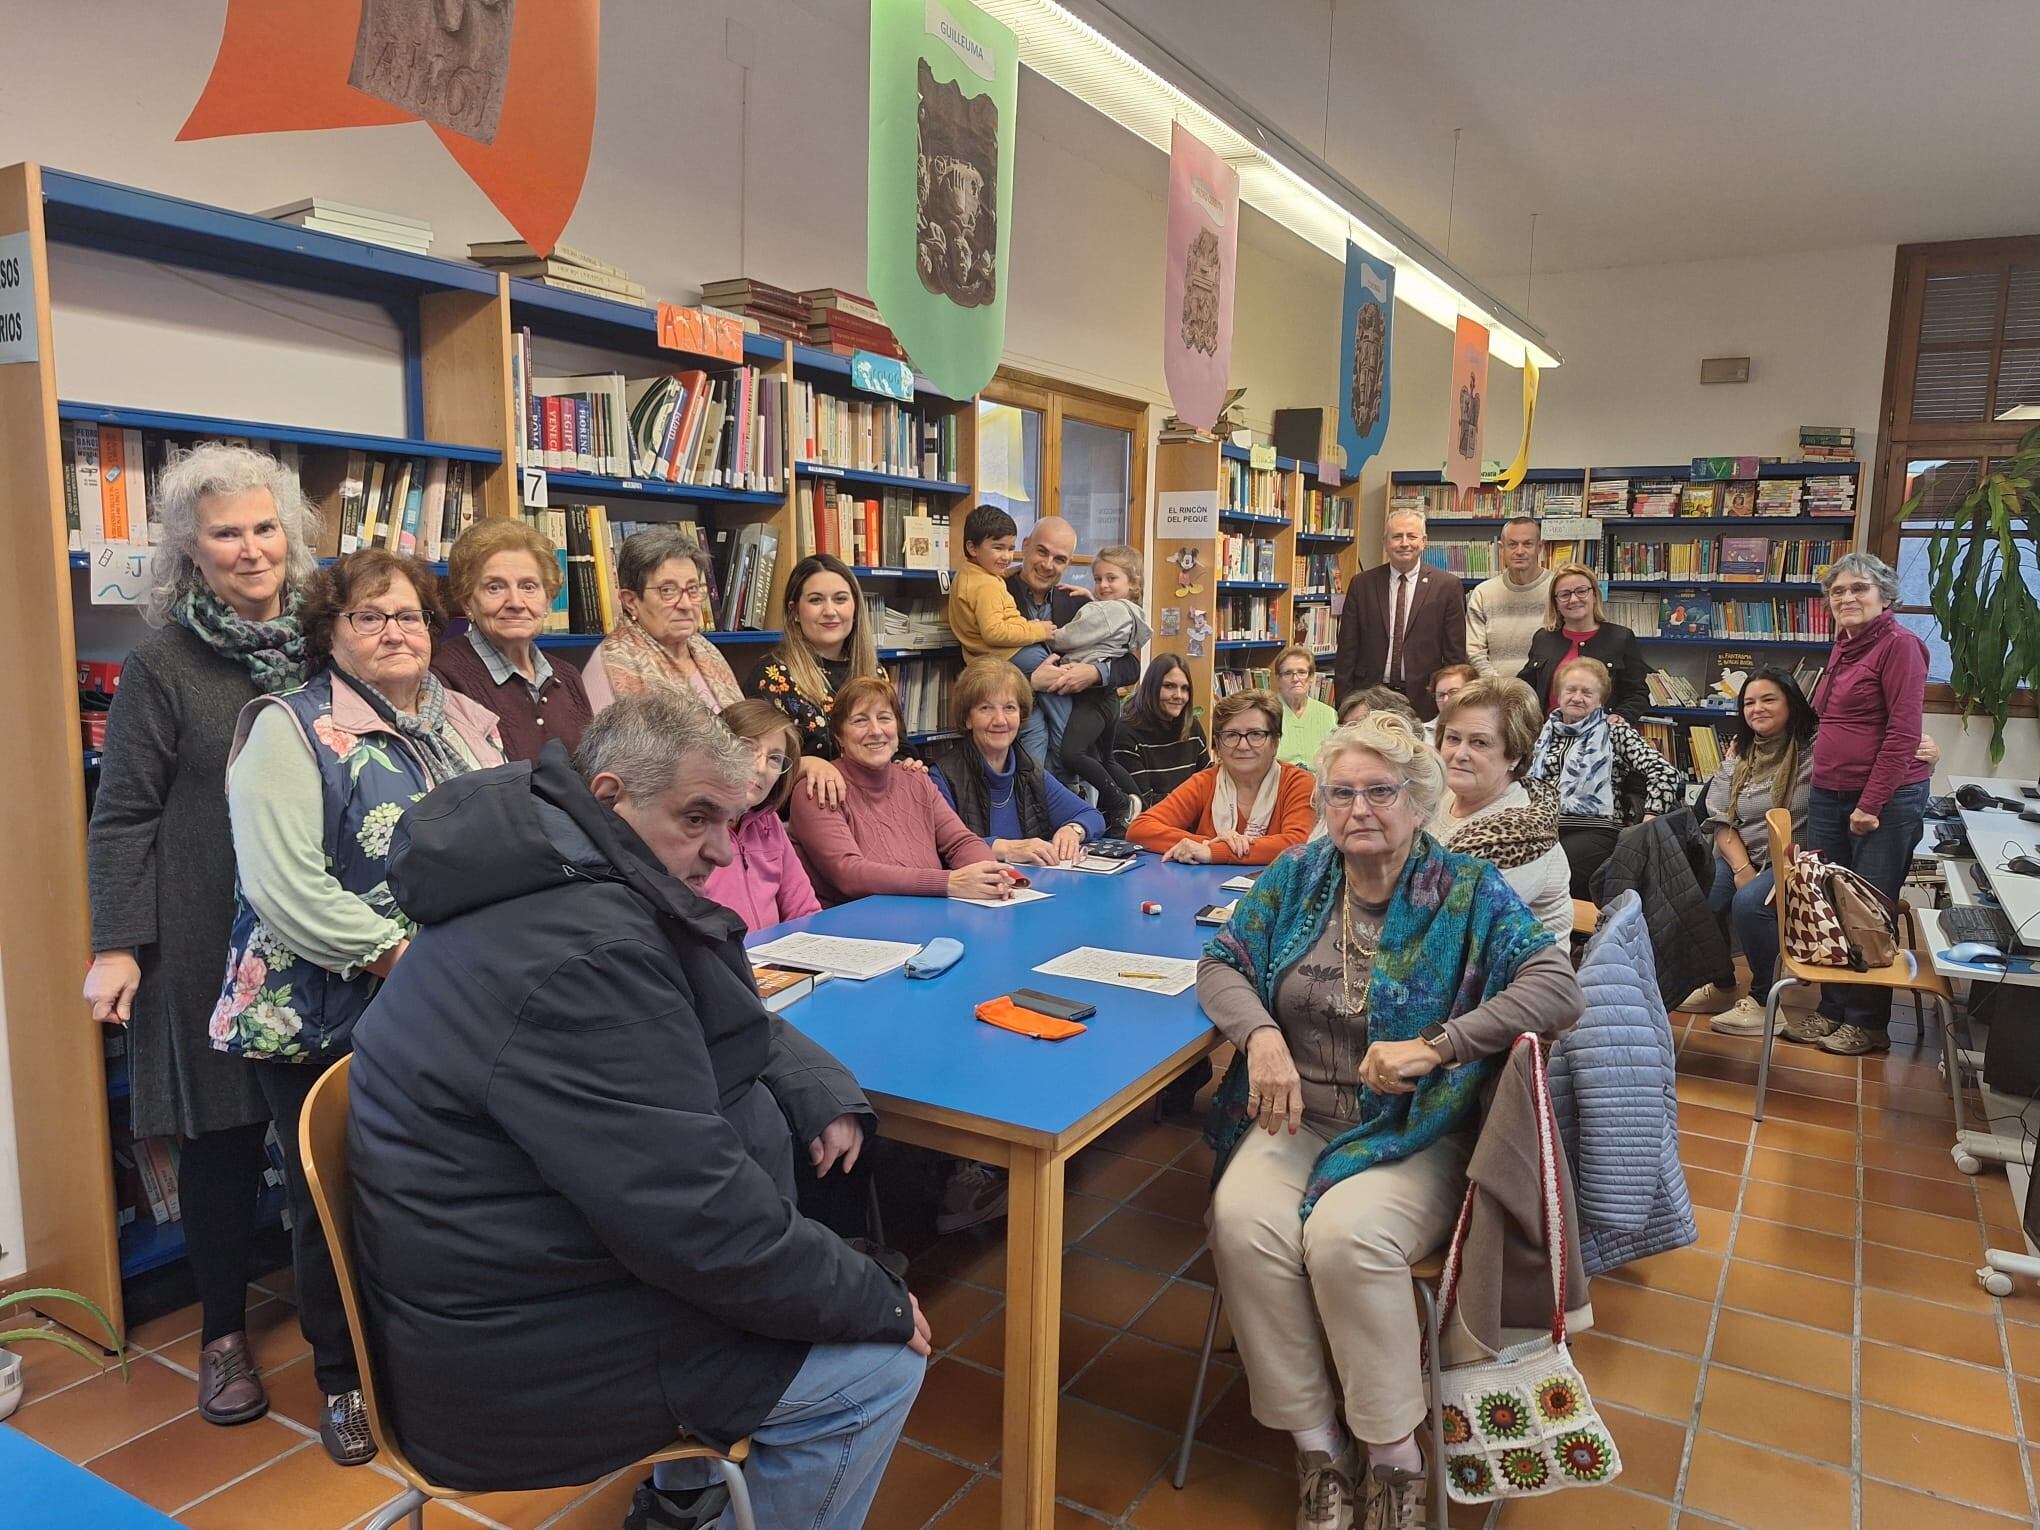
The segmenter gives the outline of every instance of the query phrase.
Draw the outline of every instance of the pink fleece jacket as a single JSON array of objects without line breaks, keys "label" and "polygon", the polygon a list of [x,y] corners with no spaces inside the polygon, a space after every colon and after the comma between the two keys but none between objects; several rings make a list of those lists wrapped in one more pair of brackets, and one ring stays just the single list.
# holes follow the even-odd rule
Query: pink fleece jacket
[{"label": "pink fleece jacket", "polygon": [[[733,861],[711,873],[702,887],[703,895],[737,912],[752,932],[819,910],[820,905],[807,872],[777,814],[768,810],[755,810],[745,815],[732,839]],[[795,795],[806,795],[798,786]]]},{"label": "pink fleece jacket", "polygon": [[830,906],[870,895],[947,896],[949,870],[996,859],[989,846],[968,829],[925,774],[894,762],[878,772],[844,758],[836,761],[845,783],[845,801],[840,808],[819,807],[804,790],[793,793],[790,830],[823,904]]}]

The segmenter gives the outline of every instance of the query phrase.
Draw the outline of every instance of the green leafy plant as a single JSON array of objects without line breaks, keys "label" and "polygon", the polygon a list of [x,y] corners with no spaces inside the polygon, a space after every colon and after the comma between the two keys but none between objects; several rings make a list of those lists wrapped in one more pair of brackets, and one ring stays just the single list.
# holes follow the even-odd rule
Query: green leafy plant
[{"label": "green leafy plant", "polygon": [[[2027,566],[2040,562],[2040,497],[2034,486],[2040,475],[2040,426],[2024,435],[2014,453],[1994,460],[1991,469],[1948,514],[1949,526],[1927,543],[1932,580],[1929,601],[1950,652],[1950,684],[1965,718],[1981,711],[1995,723],[1988,753],[1994,765],[2005,755],[2004,735],[2015,697],[2021,685],[2040,691],[2040,602],[2027,582]],[[1901,521],[1921,508],[1924,494],[1915,491],[1900,510]]]},{"label": "green leafy plant", "polygon": [[[88,1297],[62,1288],[38,1287],[5,1293],[0,1300],[8,1305],[55,1301],[67,1302],[84,1308],[95,1318],[108,1337],[112,1351],[125,1379],[128,1372],[125,1346],[102,1308]],[[37,1341],[54,1343],[70,1350],[91,1363],[102,1364],[101,1358],[72,1336],[57,1329],[38,1327],[20,1327],[0,1330],[0,1349],[22,1342]]]}]

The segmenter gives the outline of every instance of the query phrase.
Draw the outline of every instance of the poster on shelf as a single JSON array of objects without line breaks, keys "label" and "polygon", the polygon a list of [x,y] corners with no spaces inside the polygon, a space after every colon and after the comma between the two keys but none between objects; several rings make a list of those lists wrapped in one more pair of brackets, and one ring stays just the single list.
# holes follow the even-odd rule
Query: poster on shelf
[{"label": "poster on shelf", "polygon": [[1346,470],[1355,474],[1380,450],[1389,424],[1395,266],[1371,256],[1350,240],[1347,245],[1343,315],[1341,329],[1338,439],[1346,454]]},{"label": "poster on shelf", "polygon": [[1176,414],[1197,430],[1213,430],[1225,405],[1230,370],[1236,266],[1239,189],[1238,172],[1178,122],[1172,125],[1163,330],[1164,372]]},{"label": "poster on shelf", "polygon": [[1449,389],[1448,435],[1444,479],[1458,487],[1461,497],[1480,484],[1489,351],[1489,329],[1469,317],[1461,316],[1457,322]]},{"label": "poster on shelf", "polygon": [[1158,493],[1155,535],[1160,540],[1195,540],[1215,538],[1218,532],[1219,492],[1214,489],[1197,491],[1167,491]]},{"label": "poster on shelf", "polygon": [[1523,430],[1518,452],[1514,460],[1500,477],[1500,487],[1507,491],[1519,488],[1527,472],[1538,394],[1539,373],[1535,361],[1525,352],[1522,371],[1523,413]]},{"label": "poster on shelf", "polygon": [[991,379],[1003,351],[1009,268],[1019,48],[1011,31],[963,0],[872,0],[870,38],[867,283],[879,310],[916,369],[942,394],[969,399]]}]

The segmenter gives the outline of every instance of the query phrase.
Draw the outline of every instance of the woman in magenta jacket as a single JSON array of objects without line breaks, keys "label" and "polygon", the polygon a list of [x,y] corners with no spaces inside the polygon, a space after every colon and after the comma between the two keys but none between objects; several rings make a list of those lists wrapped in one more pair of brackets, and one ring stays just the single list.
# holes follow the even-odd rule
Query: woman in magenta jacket
[{"label": "woman in magenta jacket", "polygon": [[801,755],[800,737],[789,715],[769,702],[752,698],[724,708],[720,716],[729,729],[752,746],[756,763],[747,812],[732,837],[733,860],[709,874],[701,889],[705,896],[737,912],[754,932],[821,908],[807,872],[795,851],[779,815],[791,794],[794,769]]},{"label": "woman in magenta jacket", "polygon": [[[1820,722],[1814,747],[1806,843],[1833,864],[1852,868],[1894,899],[1898,896],[1922,829],[1932,763],[1920,757],[1927,649],[1888,609],[1900,594],[1895,570],[1874,555],[1854,551],[1836,560],[1822,579],[1839,634],[1812,697]],[[1843,1056],[1888,1050],[1889,992],[1873,988],[1829,985],[1820,1012],[1794,1016],[1782,1034]]]}]

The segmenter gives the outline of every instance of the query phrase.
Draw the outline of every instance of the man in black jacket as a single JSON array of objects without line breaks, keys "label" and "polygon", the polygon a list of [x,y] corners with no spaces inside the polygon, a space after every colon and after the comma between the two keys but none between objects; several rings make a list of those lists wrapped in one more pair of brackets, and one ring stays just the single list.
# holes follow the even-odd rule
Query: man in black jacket
[{"label": "man in black jacket", "polygon": [[[710,715],[674,697],[651,695],[617,701],[593,722],[574,761],[555,743],[539,759],[457,777],[411,808],[396,831],[390,889],[420,929],[356,1031],[348,1147],[355,1185],[355,1236],[369,1324],[396,1434],[421,1471],[459,1489],[525,1489],[590,1481],[687,1436],[720,1446],[749,1434],[755,1447],[744,1472],[760,1525],[861,1525],[923,1373],[929,1330],[901,1281],[794,1208],[796,1142],[818,1174],[853,1163],[874,1116],[837,1060],[763,1008],[750,977],[739,917],[698,895],[699,882],[731,856],[729,832],[744,809],[751,754]],[[633,1526],[706,1524],[719,1504],[681,1499],[709,1476],[689,1461],[640,1491]]]}]

